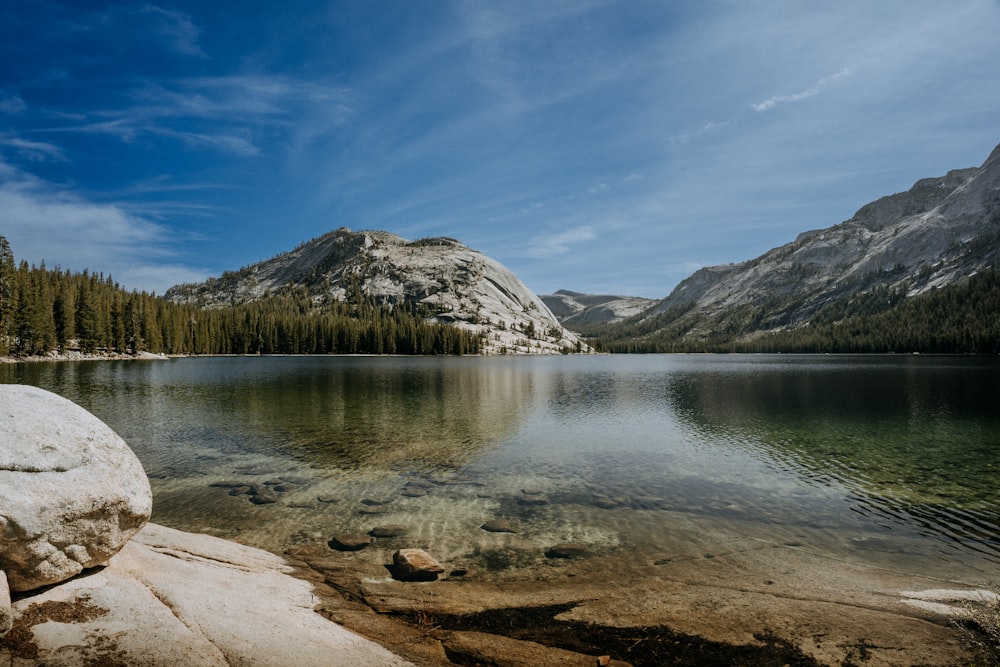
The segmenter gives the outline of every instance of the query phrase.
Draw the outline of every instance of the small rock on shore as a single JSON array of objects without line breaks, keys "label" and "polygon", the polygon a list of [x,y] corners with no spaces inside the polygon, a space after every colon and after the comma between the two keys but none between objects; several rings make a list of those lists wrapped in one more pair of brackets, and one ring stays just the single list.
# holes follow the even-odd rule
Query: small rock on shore
[{"label": "small rock on shore", "polygon": [[444,572],[445,568],[427,552],[421,549],[411,548],[397,550],[393,555],[393,576],[400,581],[434,581],[438,575]]}]

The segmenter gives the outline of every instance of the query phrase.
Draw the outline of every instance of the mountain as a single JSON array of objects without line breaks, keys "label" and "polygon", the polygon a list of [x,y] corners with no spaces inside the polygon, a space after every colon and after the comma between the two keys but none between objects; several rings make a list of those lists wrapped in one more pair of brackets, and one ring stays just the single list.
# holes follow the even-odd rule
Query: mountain
[{"label": "mountain", "polygon": [[920,179],[908,191],[886,196],[861,208],[850,219],[832,227],[801,233],[794,241],[742,263],[702,268],[680,283],[667,297],[632,321],[632,331],[618,333],[619,340],[629,337],[696,343],[717,343],[752,340],[765,334],[838,321],[857,313],[882,310],[940,289],[958,285],[977,273],[994,270],[1000,258],[1000,145],[979,168],[953,170],[942,177]]},{"label": "mountain", "polygon": [[544,303],[503,265],[453,239],[441,237],[410,241],[384,231],[353,231],[342,227],[276,257],[200,283],[174,286],[164,294],[166,300],[209,308],[220,308],[257,301],[277,292],[305,289],[317,310],[332,301],[356,302],[364,295],[387,307],[406,307],[425,314],[427,321],[452,325],[482,335],[484,353],[551,353],[590,350],[573,334],[566,331]]},{"label": "mountain", "polygon": [[565,290],[559,290],[553,294],[539,297],[564,326],[600,324],[613,324],[643,312],[656,304],[658,300],[638,297],[587,294]]}]

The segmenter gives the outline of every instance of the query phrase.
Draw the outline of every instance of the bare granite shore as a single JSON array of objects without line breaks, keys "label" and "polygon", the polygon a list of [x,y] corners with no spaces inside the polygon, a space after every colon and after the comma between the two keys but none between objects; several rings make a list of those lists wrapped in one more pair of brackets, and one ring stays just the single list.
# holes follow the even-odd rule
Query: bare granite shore
[{"label": "bare granite shore", "polygon": [[21,667],[40,665],[172,666],[283,665],[402,667],[410,663],[377,644],[326,620],[312,610],[316,602],[308,583],[289,575],[292,569],[283,559],[267,552],[209,536],[182,532],[149,523],[104,566],[88,570],[77,577],[54,586],[13,596],[12,628],[0,641],[0,664]]},{"label": "bare granite shore", "polygon": [[[300,566],[297,575],[314,582],[319,613],[419,664],[540,665],[596,664],[667,665],[862,665],[881,666],[994,664],[996,648],[969,621],[971,608],[998,604],[995,593],[963,583],[833,559],[797,546],[735,540],[716,553],[680,552],[672,558],[625,565],[614,556],[551,558],[545,567],[492,577],[488,572],[448,568],[438,581],[413,584],[392,579],[388,567],[319,545],[298,546],[285,555]],[[577,655],[571,662],[564,651]]]}]

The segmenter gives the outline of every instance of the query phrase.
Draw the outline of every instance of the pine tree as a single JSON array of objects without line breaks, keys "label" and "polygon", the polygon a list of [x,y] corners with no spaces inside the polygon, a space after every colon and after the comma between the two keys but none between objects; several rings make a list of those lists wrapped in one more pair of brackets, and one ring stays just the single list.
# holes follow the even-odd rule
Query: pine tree
[{"label": "pine tree", "polygon": [[13,335],[14,320],[17,309],[17,277],[13,253],[6,237],[0,236],[0,356],[8,356],[11,351],[11,339]]}]

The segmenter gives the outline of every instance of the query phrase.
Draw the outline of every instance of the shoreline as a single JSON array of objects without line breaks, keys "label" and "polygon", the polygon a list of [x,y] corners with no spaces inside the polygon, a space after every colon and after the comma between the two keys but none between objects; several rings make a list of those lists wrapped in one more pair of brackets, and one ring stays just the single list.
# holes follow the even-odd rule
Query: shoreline
[{"label": "shoreline", "polygon": [[167,360],[173,358],[179,358],[184,355],[170,355],[145,352],[137,354],[103,353],[87,354],[80,352],[71,352],[67,354],[55,353],[44,355],[37,355],[22,357],[0,356],[0,363],[8,364],[29,363],[60,362],[87,361],[115,361],[119,360],[140,361],[146,361]]},{"label": "shoreline", "polygon": [[[419,664],[532,664],[528,662],[491,662],[490,655],[509,655],[538,647],[573,652],[589,659],[603,654],[615,661],[600,664],[660,665],[746,664],[763,665],[934,665],[977,664],[992,657],[984,640],[963,618],[970,600],[991,600],[989,593],[954,582],[832,561],[795,547],[777,546],[765,555],[754,549],[668,564],[651,563],[622,572],[611,558],[552,559],[540,580],[527,571],[506,580],[479,579],[476,572],[447,568],[441,580],[408,584],[391,578],[388,566],[356,559],[351,552],[337,552],[322,545],[303,545],[284,552],[300,577],[314,583],[319,614]],[[443,648],[451,663],[429,661]]]}]

